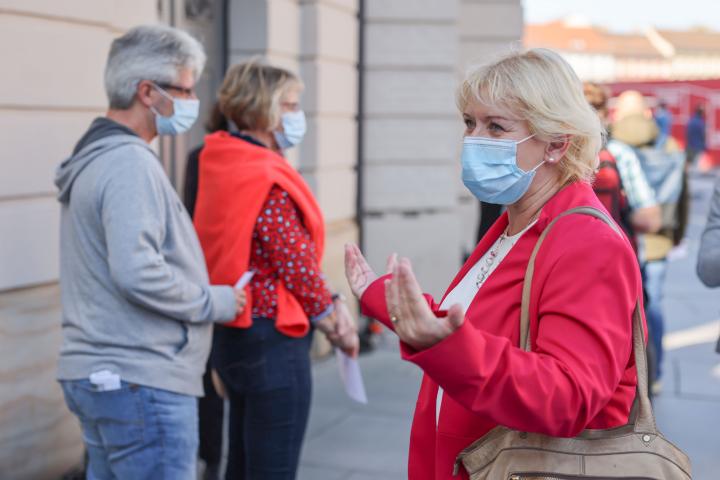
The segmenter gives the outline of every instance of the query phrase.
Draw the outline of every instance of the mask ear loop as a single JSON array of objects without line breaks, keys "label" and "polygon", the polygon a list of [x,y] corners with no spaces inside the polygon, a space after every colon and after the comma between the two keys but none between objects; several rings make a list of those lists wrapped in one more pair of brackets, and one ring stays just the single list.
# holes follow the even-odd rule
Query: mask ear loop
[{"label": "mask ear loop", "polygon": [[[539,169],[542,165],[546,163],[546,160],[544,160],[530,170],[524,173],[532,173]],[[516,146],[537,135],[535,134],[531,134],[523,139],[516,142]],[[516,153],[517,155],[517,151],[516,149]]]},{"label": "mask ear loop", "polygon": [[543,165],[546,163],[546,160],[543,160],[543,161],[533,168],[527,173],[530,173],[535,172],[537,170]]},{"label": "mask ear loop", "polygon": [[150,108],[151,112],[158,116],[168,118],[172,116],[175,112],[175,101],[174,103],[175,98],[163,89],[153,82],[152,83],[153,87],[163,96],[167,99],[170,100],[173,106],[173,113],[167,117],[159,113],[155,107],[151,105]]},{"label": "mask ear loop", "polygon": [[518,145],[535,136],[536,136],[536,134],[532,134],[516,142]]}]

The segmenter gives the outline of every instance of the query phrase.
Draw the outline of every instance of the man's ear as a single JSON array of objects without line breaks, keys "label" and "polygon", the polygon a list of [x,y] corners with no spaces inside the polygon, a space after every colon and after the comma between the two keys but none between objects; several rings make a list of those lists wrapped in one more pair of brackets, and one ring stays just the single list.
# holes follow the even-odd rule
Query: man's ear
[{"label": "man's ear", "polygon": [[152,106],[155,102],[154,93],[155,89],[151,81],[145,80],[141,80],[138,84],[136,92],[136,96],[139,102],[148,108]]},{"label": "man's ear", "polygon": [[545,150],[545,160],[549,163],[557,163],[566,153],[570,145],[570,135],[562,135],[549,143]]}]

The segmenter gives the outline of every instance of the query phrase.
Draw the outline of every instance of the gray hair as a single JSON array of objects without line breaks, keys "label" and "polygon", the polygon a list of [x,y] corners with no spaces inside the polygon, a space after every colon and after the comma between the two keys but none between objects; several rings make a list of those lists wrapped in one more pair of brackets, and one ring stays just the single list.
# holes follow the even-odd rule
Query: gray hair
[{"label": "gray hair", "polygon": [[179,69],[186,68],[192,69],[196,80],[205,66],[206,55],[202,46],[198,41],[186,32],[172,27],[156,25],[134,27],[125,34],[113,41],[105,69],[104,82],[111,109],[129,109],[133,103],[139,82],[143,80],[148,80],[158,83],[171,83],[177,80]]}]

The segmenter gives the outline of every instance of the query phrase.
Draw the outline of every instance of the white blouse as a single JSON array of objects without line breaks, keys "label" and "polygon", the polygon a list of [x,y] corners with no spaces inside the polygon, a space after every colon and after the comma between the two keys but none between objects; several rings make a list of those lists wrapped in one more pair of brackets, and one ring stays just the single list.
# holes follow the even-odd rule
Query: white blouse
[{"label": "white blouse", "polygon": [[[537,222],[533,221],[519,233],[508,237],[504,232],[480,259],[470,269],[463,278],[444,299],[440,306],[440,310],[446,310],[455,304],[460,304],[466,312],[478,291],[522,236],[526,232]],[[438,423],[443,394],[443,389],[439,387],[436,403],[436,428]]]}]

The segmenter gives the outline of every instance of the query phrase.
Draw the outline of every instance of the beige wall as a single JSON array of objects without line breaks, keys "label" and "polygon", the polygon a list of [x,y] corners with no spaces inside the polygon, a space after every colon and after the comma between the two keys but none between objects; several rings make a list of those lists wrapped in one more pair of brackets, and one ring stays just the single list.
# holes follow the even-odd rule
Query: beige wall
[{"label": "beige wall", "polygon": [[72,145],[95,115],[103,112],[106,103],[102,85],[102,71],[109,44],[112,38],[130,25],[155,20],[154,2],[109,0],[77,0],[58,2],[47,0],[0,0],[0,55],[6,67],[3,71],[3,87],[0,91],[0,127],[3,149],[3,174],[0,178],[0,274],[0,290],[47,282],[56,280],[58,273],[58,211],[54,196],[53,173],[56,164],[71,151]]},{"label": "beige wall", "polygon": [[53,180],[55,166],[68,154],[93,117],[103,112],[106,104],[102,83],[103,66],[111,40],[131,25],[156,21],[156,2],[142,0],[0,0],[0,56],[3,60],[3,87],[0,92],[0,143],[3,147],[2,160],[3,172],[0,176],[0,290],[16,289],[10,292],[0,293],[0,432],[0,479],[54,479],[82,460],[82,449],[77,421],[66,411],[59,385],[54,380],[56,359],[60,341],[59,295],[56,286],[17,289],[56,281],[58,274],[58,208]]},{"label": "beige wall", "polygon": [[364,104],[363,221],[365,249],[370,262],[378,270],[382,270],[388,253],[397,252],[412,259],[421,283],[428,292],[440,297],[460,265],[464,255],[473,248],[478,218],[477,202],[464,188],[460,179],[459,157],[462,135],[462,124],[454,102],[454,94],[458,81],[469,66],[482,62],[520,43],[522,32],[522,8],[519,0],[400,0],[394,1],[366,0],[366,25],[365,100]]},{"label": "beige wall", "polygon": [[411,258],[423,288],[438,296],[455,273],[461,258],[459,217],[457,213],[458,182],[455,155],[458,122],[454,106],[453,89],[459,50],[458,33],[459,2],[450,0],[401,0],[395,1],[367,0],[365,15],[366,32],[364,78],[365,83],[364,102],[363,216],[364,246],[369,262],[379,271],[383,271],[386,258],[392,251]]},{"label": "beige wall", "polygon": [[357,154],[357,94],[358,84],[357,65],[358,41],[357,0],[305,0],[300,3],[301,39],[300,72],[306,84],[303,105],[308,118],[308,133],[300,149],[299,167],[301,172],[314,190],[325,216],[327,228],[326,256],[323,267],[333,288],[340,289],[349,295],[343,273],[343,244],[357,239],[357,225],[355,220],[357,179],[355,169]]}]

